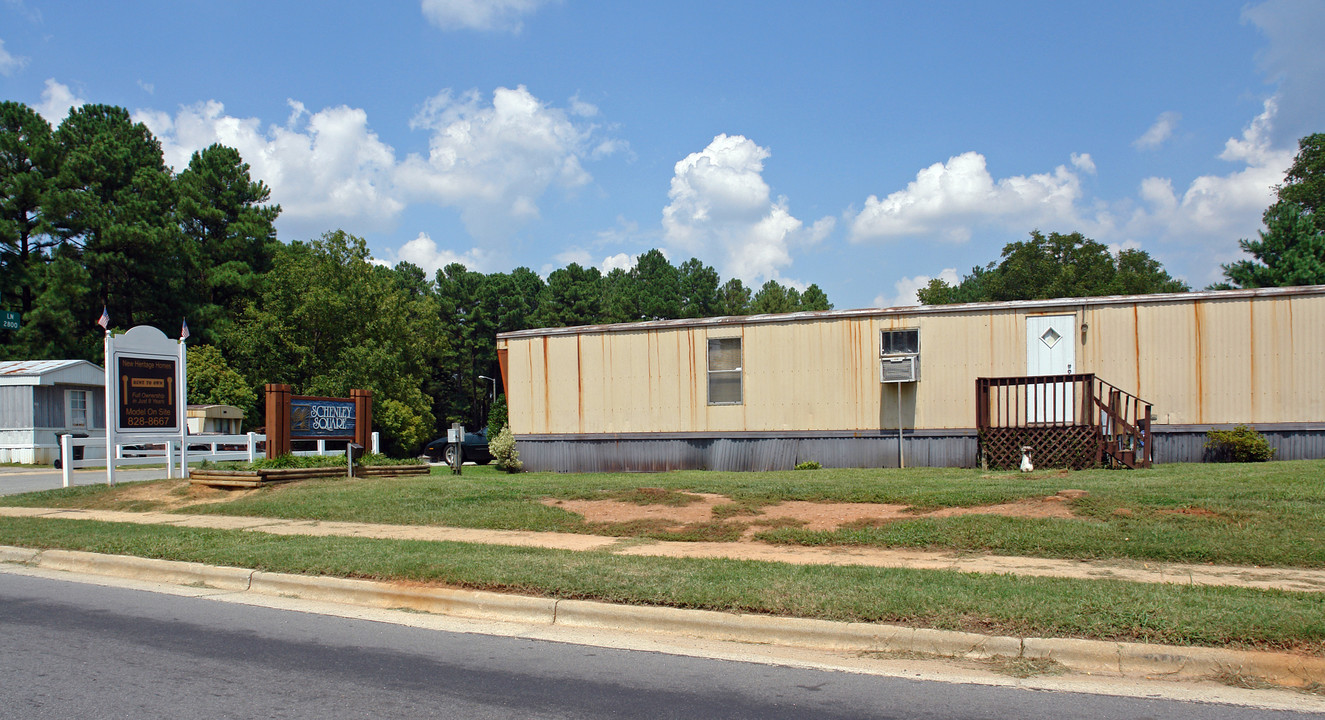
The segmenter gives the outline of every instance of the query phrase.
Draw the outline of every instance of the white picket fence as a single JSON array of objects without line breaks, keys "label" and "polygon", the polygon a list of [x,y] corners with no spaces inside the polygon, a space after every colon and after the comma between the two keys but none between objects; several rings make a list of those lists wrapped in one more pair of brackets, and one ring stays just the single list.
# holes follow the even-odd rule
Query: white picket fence
[{"label": "white picket fence", "polygon": [[[124,466],[165,464],[168,478],[173,478],[176,469],[182,467],[187,478],[187,463],[207,460],[215,462],[238,460],[251,462],[262,457],[265,450],[266,435],[251,432],[243,435],[202,435],[188,437],[186,458],[180,458],[180,442],[178,438],[163,439],[159,436],[136,436],[117,433],[115,453],[103,453],[107,456],[74,460],[74,448],[106,448],[106,438],[61,436],[61,462],[63,487],[71,487],[71,470],[92,467],[106,467],[109,462],[116,468]],[[328,450],[325,440],[293,440],[294,445],[313,445],[314,449],[294,450],[292,454],[301,456],[344,455],[345,450]],[[368,452],[379,453],[379,434],[373,431]]]}]

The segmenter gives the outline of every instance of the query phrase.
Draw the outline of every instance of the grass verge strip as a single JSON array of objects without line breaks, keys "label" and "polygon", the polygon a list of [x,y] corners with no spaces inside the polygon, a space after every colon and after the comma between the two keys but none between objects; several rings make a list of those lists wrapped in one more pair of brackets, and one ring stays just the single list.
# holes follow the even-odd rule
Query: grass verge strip
[{"label": "grass verge strip", "polygon": [[577,552],[456,543],[268,535],[264,533],[31,518],[1,518],[0,544],[37,548],[57,548],[206,563],[281,572],[406,581],[561,598],[766,614],[842,621],[881,622],[1013,636],[1062,637],[1325,653],[1325,595],[1309,593],[968,574],[945,571],[785,565],[752,561],[621,557],[602,552]]}]

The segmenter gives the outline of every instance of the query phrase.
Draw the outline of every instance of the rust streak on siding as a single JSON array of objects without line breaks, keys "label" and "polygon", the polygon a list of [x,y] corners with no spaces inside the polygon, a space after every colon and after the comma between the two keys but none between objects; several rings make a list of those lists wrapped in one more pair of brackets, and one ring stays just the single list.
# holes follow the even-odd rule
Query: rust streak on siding
[{"label": "rust streak on siding", "polygon": [[576,374],[577,396],[577,416],[578,430],[581,434],[585,432],[584,415],[584,392],[582,358],[582,335],[576,335],[576,358],[577,370]]},{"label": "rust streak on siding", "polygon": [[1203,330],[1203,304],[1199,301],[1193,304],[1194,324],[1195,331],[1194,335],[1195,343],[1194,370],[1196,385],[1196,423],[1205,423],[1204,409],[1203,354],[1202,334]]},{"label": "rust streak on siding", "polygon": [[691,424],[690,430],[697,430],[700,425],[699,419],[700,413],[698,402],[698,379],[696,363],[695,338],[697,330],[691,329],[685,333],[688,345],[688,359],[690,372],[689,381]]},{"label": "rust streak on siding", "polygon": [[742,428],[749,428],[749,426],[746,410],[749,400],[747,396],[749,367],[749,349],[745,334],[747,326],[741,325],[741,351],[742,355],[741,360],[742,365],[741,374],[741,423]]},{"label": "rust streak on siding", "polygon": [[543,406],[544,414],[544,425],[545,431],[551,431],[550,390],[550,370],[548,360],[549,356],[548,349],[549,338],[545,336],[542,339],[543,363],[543,380],[544,402]]},{"label": "rust streak on siding", "polygon": [[1132,304],[1132,312],[1134,336],[1134,354],[1136,377],[1136,393],[1140,398],[1145,396],[1142,380],[1141,363],[1141,349],[1139,325],[1139,316],[1138,305]]},{"label": "rust streak on siding", "polygon": [[[1249,369],[1248,380],[1249,384],[1248,391],[1251,408],[1251,420],[1256,421],[1262,421],[1263,398],[1259,397],[1257,391],[1257,377],[1256,358],[1260,351],[1260,347],[1257,342],[1256,333],[1257,328],[1255,307],[1256,301],[1247,302],[1249,337]],[[1271,307],[1271,323],[1273,323],[1273,307]],[[1273,327],[1271,327],[1271,337],[1273,337]]]}]

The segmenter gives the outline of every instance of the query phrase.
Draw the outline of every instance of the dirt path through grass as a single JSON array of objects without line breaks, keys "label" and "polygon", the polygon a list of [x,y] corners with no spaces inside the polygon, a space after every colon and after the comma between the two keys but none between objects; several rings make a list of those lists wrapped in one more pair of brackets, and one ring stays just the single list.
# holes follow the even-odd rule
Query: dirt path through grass
[{"label": "dirt path through grass", "polygon": [[1325,570],[1160,563],[1122,560],[1065,560],[917,550],[835,546],[826,548],[777,545],[755,542],[673,542],[562,533],[299,520],[233,516],[45,508],[0,507],[0,517],[37,517],[252,531],[280,535],[336,536],[387,539],[456,542],[583,551],[598,551],[621,555],[682,558],[721,558],[793,564],[882,567],[948,570],[987,574],[1004,574],[1082,579],[1110,579],[1134,582],[1226,586],[1325,593]]}]

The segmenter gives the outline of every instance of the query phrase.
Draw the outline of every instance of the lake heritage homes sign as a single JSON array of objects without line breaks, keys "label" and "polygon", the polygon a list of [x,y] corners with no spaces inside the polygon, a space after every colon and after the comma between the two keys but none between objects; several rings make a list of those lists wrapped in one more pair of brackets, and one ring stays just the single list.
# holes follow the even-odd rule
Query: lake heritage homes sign
[{"label": "lake heritage homes sign", "polygon": [[[154,443],[175,442],[183,449],[187,444],[187,426],[185,420],[187,377],[187,349],[182,336],[178,341],[169,339],[155,327],[139,325],[119,335],[107,329],[104,341],[106,403],[107,453],[112,455],[118,442]],[[114,484],[115,462],[107,462],[107,484]],[[181,477],[187,477],[186,450],[180,454]]]}]

